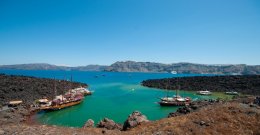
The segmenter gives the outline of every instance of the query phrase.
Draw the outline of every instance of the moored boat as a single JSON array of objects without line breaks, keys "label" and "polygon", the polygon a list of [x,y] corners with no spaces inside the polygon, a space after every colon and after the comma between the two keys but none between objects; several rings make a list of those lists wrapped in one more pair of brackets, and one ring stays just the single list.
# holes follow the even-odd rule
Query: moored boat
[{"label": "moored boat", "polygon": [[83,87],[78,87],[80,88],[76,88],[69,91],[68,93],[81,93],[85,96],[90,95],[92,95],[93,92],[89,90],[88,89]]},{"label": "moored boat", "polygon": [[[73,106],[79,104],[83,101],[85,92],[84,94],[81,90],[83,89],[77,89],[73,91],[71,90],[63,95],[56,96],[53,100],[49,101],[46,99],[41,99],[38,101],[43,103],[44,104],[40,105],[40,110],[49,111],[59,110],[62,109]],[[56,84],[55,82],[54,89],[54,93],[56,93]]]},{"label": "moored boat", "polygon": [[168,91],[166,86],[167,94],[167,96],[159,99],[161,100],[158,102],[161,106],[183,106],[187,105],[191,102],[191,98],[188,97],[184,98],[179,95],[178,96],[178,92],[176,89],[176,95],[172,97],[169,97],[168,95]]},{"label": "moored boat", "polygon": [[185,98],[178,96],[174,96],[176,97],[165,98],[161,98],[161,101],[157,102],[162,106],[183,106],[187,105],[191,102],[191,98],[187,97]]},{"label": "moored boat", "polygon": [[171,71],[171,74],[177,74],[177,71]]},{"label": "moored boat", "polygon": [[60,104],[48,106],[42,107],[39,109],[46,111],[53,111],[62,109],[76,105],[81,103],[83,101],[81,100],[77,101],[73,101]]},{"label": "moored boat", "polygon": [[211,92],[206,90],[207,91],[197,91],[197,94],[202,95],[211,95],[212,93]]},{"label": "moored boat", "polygon": [[229,92],[225,92],[225,94],[230,95],[239,95],[239,93],[235,91],[231,91]]},{"label": "moored boat", "polygon": [[47,105],[43,106],[40,107],[40,110],[49,111],[59,110],[65,108],[73,106],[79,104],[83,101],[84,98],[82,94],[78,94],[76,95],[68,95],[62,96],[64,95],[56,96],[56,98],[54,100],[50,101],[49,102]]}]

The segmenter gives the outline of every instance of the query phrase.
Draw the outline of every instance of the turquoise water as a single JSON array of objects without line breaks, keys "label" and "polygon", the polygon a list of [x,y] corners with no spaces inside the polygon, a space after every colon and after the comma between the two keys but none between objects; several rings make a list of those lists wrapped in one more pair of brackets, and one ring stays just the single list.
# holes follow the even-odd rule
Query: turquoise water
[{"label": "turquoise water", "polygon": [[[89,89],[94,91],[93,95],[85,97],[83,103],[72,107],[57,111],[49,112],[41,112],[35,115],[36,120],[41,123],[45,124],[78,127],[82,127],[88,119],[93,119],[96,123],[105,117],[112,119],[119,123],[123,123],[127,118],[129,114],[136,110],[140,111],[147,116],[149,120],[156,120],[167,117],[168,113],[176,111],[177,107],[162,107],[156,103],[158,101],[158,97],[163,97],[166,93],[164,90],[149,88],[141,86],[140,83],[142,80],[184,76],[199,76],[195,74],[179,74],[175,75],[166,73],[127,73],[105,72],[94,72],[72,71],[36,71],[14,70],[0,70],[0,72],[8,74],[19,75],[33,76],[37,77],[50,78],[56,78],[60,79],[69,78],[71,74],[73,77],[73,81],[81,82],[89,84]],[[209,98],[211,97],[197,95],[193,92],[183,91],[178,92],[183,96],[188,96],[194,99]],[[174,95],[174,92],[170,92],[171,95]]]}]

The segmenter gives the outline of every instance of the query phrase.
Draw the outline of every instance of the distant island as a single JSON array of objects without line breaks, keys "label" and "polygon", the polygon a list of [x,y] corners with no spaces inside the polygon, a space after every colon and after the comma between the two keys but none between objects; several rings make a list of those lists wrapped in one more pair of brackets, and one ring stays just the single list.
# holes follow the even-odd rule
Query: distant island
[{"label": "distant island", "polygon": [[59,70],[82,71],[97,71],[120,72],[142,72],[165,73],[170,73],[174,70],[174,73],[197,74],[212,74],[235,75],[248,75],[252,74],[253,75],[260,74],[260,65],[251,65],[241,64],[231,65],[233,64],[226,65],[222,64],[214,65],[201,64],[187,63],[182,62],[180,63],[167,64],[151,62],[146,62],[124,61],[119,61],[121,62],[116,62],[110,65],[111,66],[99,65],[94,65],[80,66],[74,67],[64,66],[60,66],[43,63],[28,64],[6,65],[2,65],[1,64],[0,69],[6,69],[29,70]]}]

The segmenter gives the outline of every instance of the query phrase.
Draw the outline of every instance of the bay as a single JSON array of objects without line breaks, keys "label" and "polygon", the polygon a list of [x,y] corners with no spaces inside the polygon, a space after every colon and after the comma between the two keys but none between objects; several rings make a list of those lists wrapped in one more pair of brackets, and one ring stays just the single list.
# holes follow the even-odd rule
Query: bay
[{"label": "bay", "polygon": [[[71,75],[74,81],[85,83],[89,85],[89,89],[95,92],[90,96],[86,96],[83,102],[79,105],[57,111],[49,112],[41,112],[37,113],[34,117],[37,121],[43,124],[64,126],[75,127],[82,127],[88,119],[93,119],[96,123],[106,117],[115,121],[122,124],[127,118],[129,114],[136,110],[140,111],[147,116],[149,120],[158,120],[167,117],[168,113],[176,111],[179,107],[161,107],[157,102],[159,97],[163,97],[166,93],[165,90],[157,89],[153,88],[149,88],[141,86],[141,81],[148,79],[154,79],[175,77],[194,76],[202,76],[199,74],[180,74],[158,73],[139,73],[117,72],[97,72],[75,71],[53,71],[19,70],[1,70],[0,72],[6,74],[31,76],[44,78],[69,79]],[[218,98],[215,96],[200,96],[195,94],[195,92],[185,91],[180,91],[179,94],[184,97],[188,96],[194,99],[199,99]],[[176,93],[172,90],[169,95],[173,95]]]}]

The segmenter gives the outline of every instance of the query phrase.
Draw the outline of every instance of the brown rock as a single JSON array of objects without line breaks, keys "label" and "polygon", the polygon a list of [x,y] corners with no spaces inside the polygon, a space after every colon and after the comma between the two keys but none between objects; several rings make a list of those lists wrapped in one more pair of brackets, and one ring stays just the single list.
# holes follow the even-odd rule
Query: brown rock
[{"label": "brown rock", "polygon": [[122,128],[122,126],[121,125],[114,122],[114,121],[107,118],[104,118],[104,119],[100,121],[97,125],[98,128],[105,128],[109,130],[113,130],[116,129],[121,130]]},{"label": "brown rock", "polygon": [[92,119],[88,119],[88,121],[84,124],[83,128],[87,128],[94,127],[94,121]]},{"label": "brown rock", "polygon": [[147,122],[150,121],[146,119],[148,118],[140,112],[139,111],[135,111],[130,115],[129,115],[128,119],[124,122],[123,129],[124,130],[130,129],[134,127],[135,127],[143,122]]}]

